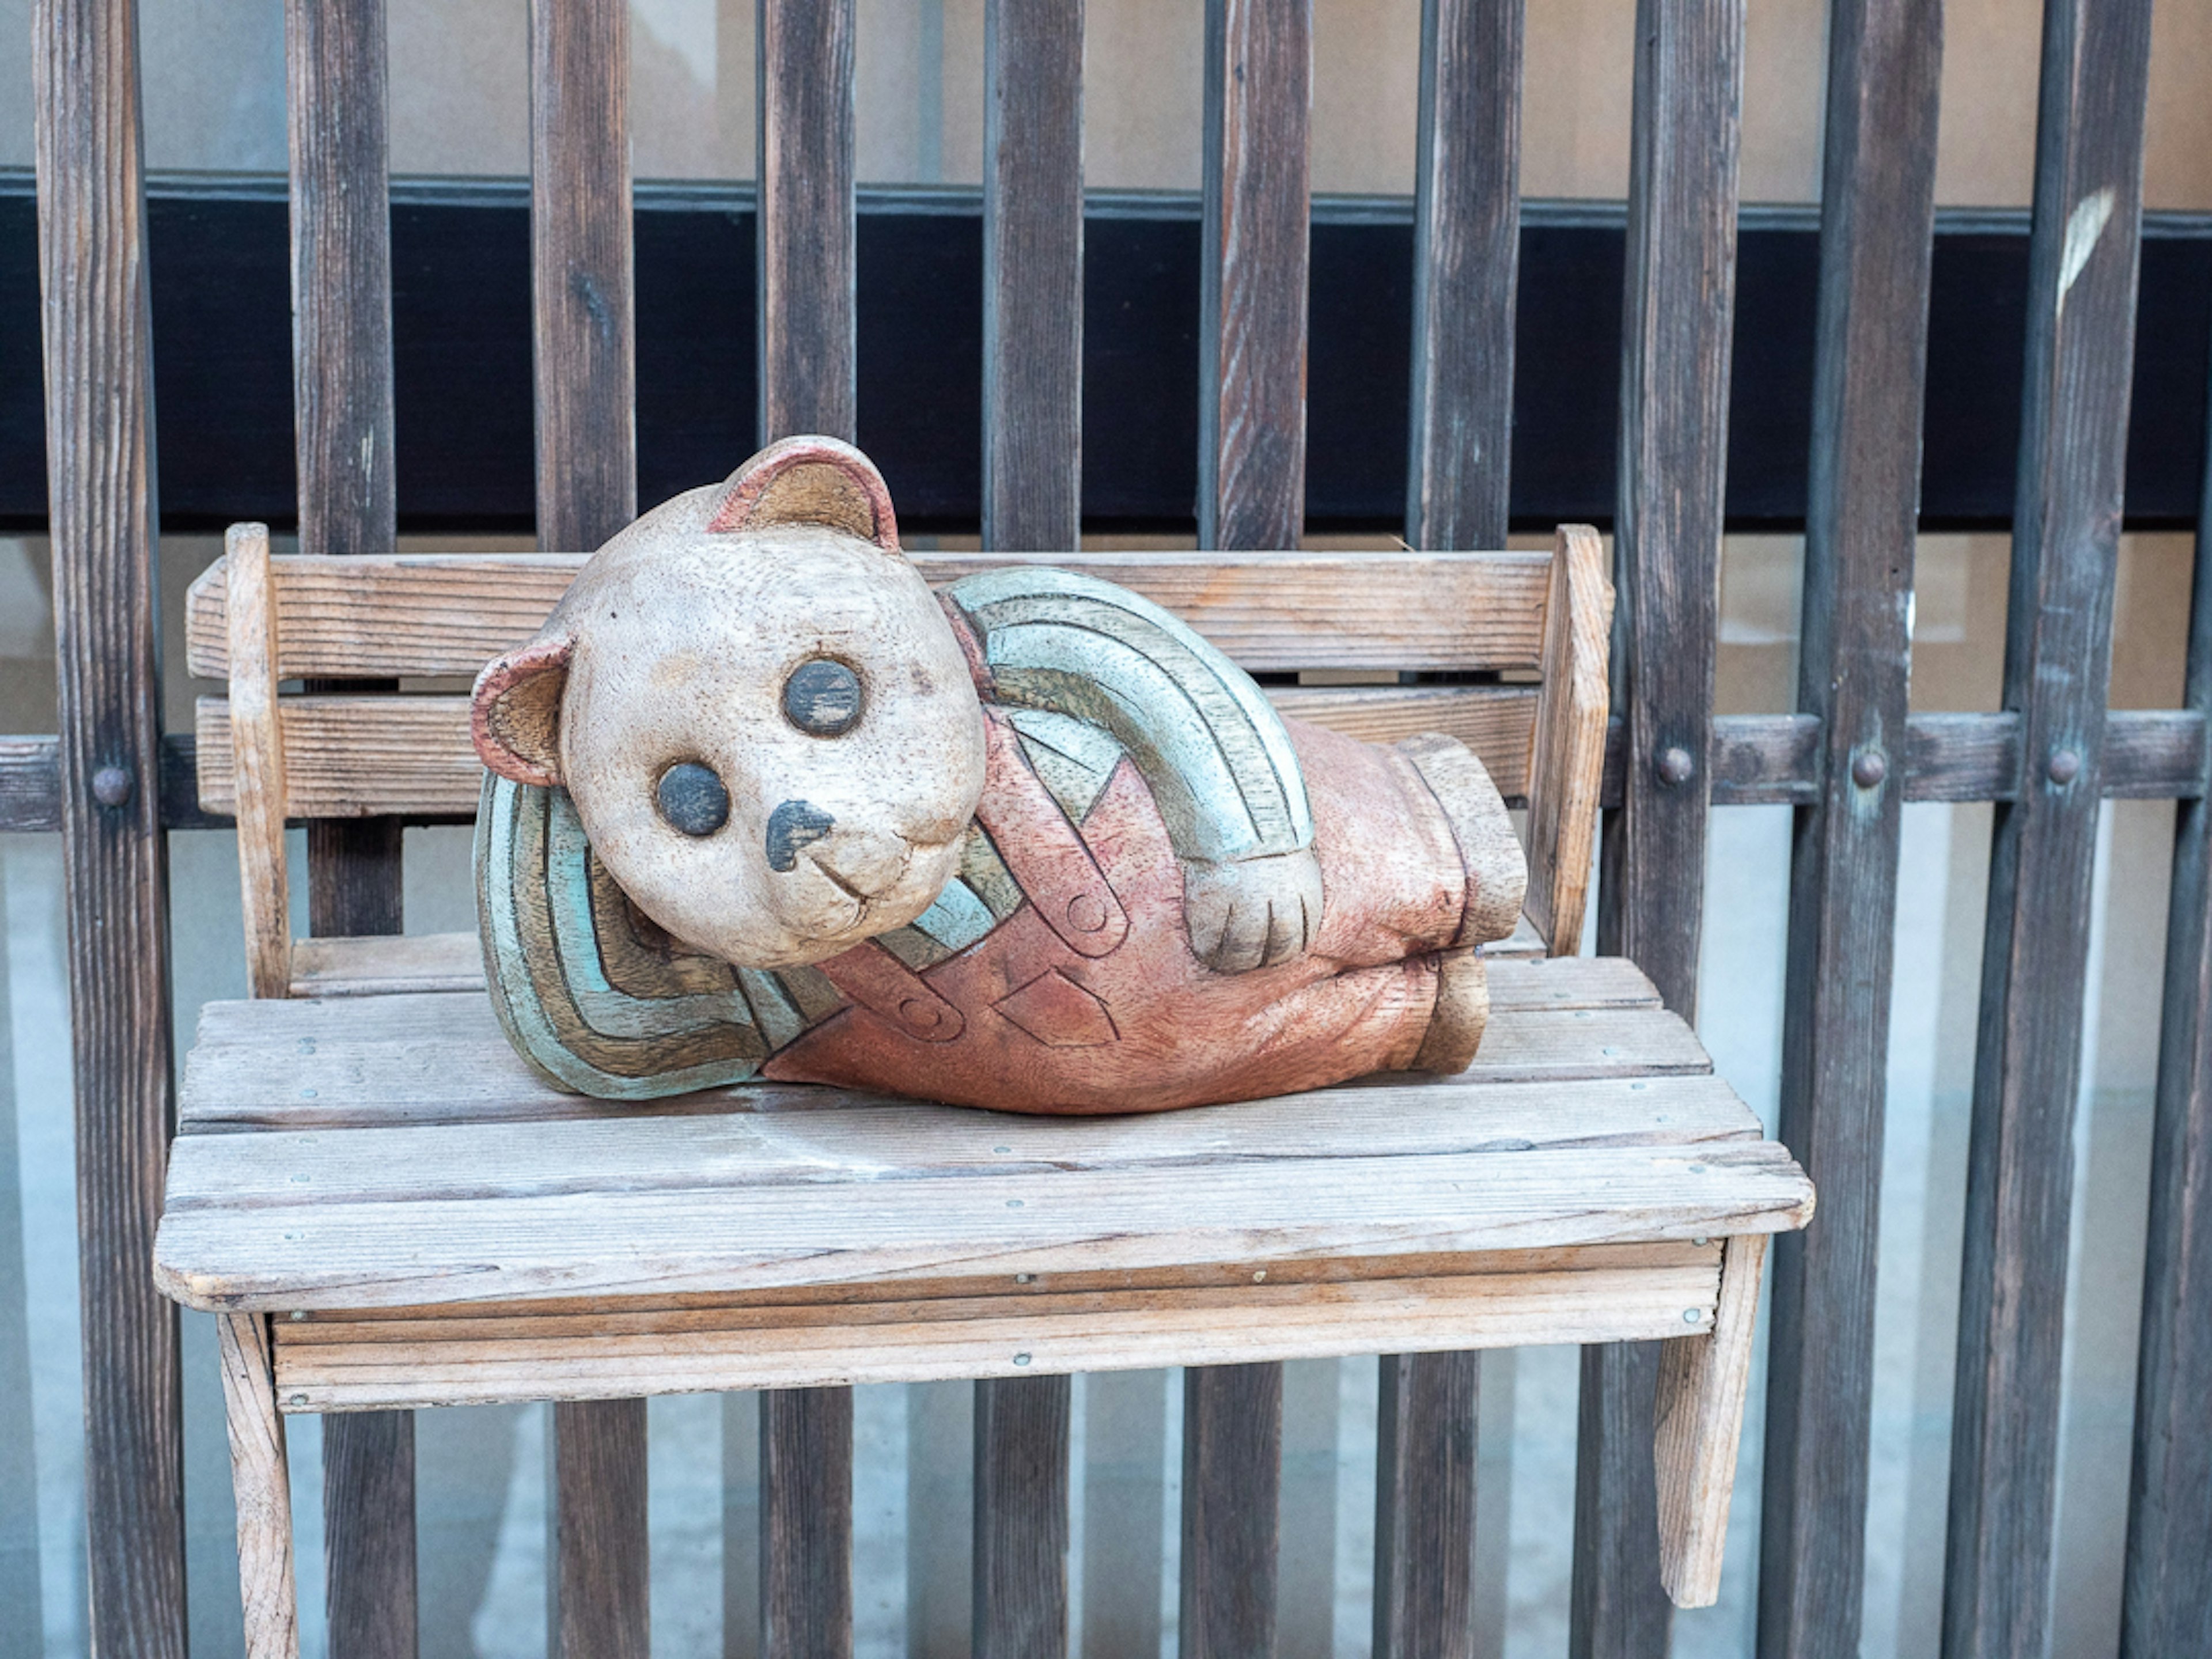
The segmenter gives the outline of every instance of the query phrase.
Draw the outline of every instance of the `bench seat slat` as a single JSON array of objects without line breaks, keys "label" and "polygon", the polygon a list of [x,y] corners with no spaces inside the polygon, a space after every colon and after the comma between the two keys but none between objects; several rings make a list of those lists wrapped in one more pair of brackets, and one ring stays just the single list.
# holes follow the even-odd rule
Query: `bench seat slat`
[{"label": "bench seat slat", "polygon": [[[445,995],[210,1006],[203,1014],[202,1037],[188,1059],[179,1110],[185,1133],[260,1127],[373,1127],[400,1124],[685,1115],[744,1109],[757,1110],[831,1109],[848,1097],[800,1085],[750,1084],[636,1107],[560,1092],[530,1072],[498,1030],[487,997],[450,993]],[[1679,1018],[1654,1007],[1613,1008],[1499,1010],[1492,1020],[1475,1063],[1456,1080],[1409,1081],[1402,1077],[1352,1087],[1424,1091],[1486,1084],[1706,1073],[1711,1061]]]},{"label": "bench seat slat", "polygon": [[1230,1261],[1255,1264],[1313,1256],[1475,1251],[1767,1231],[1801,1226],[1811,1213],[1811,1188],[1784,1150],[1771,1142],[1693,1146],[1609,1146],[1363,1158],[1289,1157],[1209,1168],[1198,1203],[1187,1168],[1014,1170],[1004,1173],[746,1188],[742,1196],[702,1190],[185,1210],[166,1216],[155,1245],[156,1282],[173,1297],[200,1309],[278,1310],[518,1300],[541,1296],[709,1293],[738,1286],[1035,1274]]},{"label": "bench seat slat", "polygon": [[1651,1079],[1638,1091],[1609,1082],[1329,1090],[1272,1102],[1121,1119],[1009,1121],[966,1109],[900,1103],[811,1112],[751,1112],[540,1123],[522,1133],[509,1125],[419,1126],[181,1137],[173,1155],[167,1193],[169,1211],[312,1206],[473,1198],[542,1198],[591,1193],[735,1191],[781,1186],[864,1185],[940,1175],[996,1178],[1012,1171],[1229,1167],[1293,1158],[1407,1157],[1615,1145],[1677,1146],[1759,1138],[1759,1122],[1723,1080],[1708,1076]]},{"label": "bench seat slat", "polygon": [[[459,695],[380,696],[337,694],[285,697],[276,704],[284,757],[286,817],[292,818],[341,818],[390,814],[439,816],[474,814],[484,771],[470,738],[470,700]],[[1523,686],[1268,687],[1268,696],[1285,713],[1372,742],[1389,744],[1427,731],[1457,737],[1481,757],[1504,795],[1524,794],[1537,703],[1536,690]],[[229,815],[236,811],[236,763],[228,700],[208,696],[197,702],[195,727],[199,804],[208,812]]]},{"label": "bench seat slat", "polygon": [[[1097,552],[1077,554],[923,554],[916,561],[933,584],[1008,563],[1043,562],[1083,571],[1129,587],[1172,611],[1251,672],[1317,669],[1535,671],[1541,664],[1549,552],[1376,553]],[[474,676],[488,660],[532,637],[583,563],[582,554],[428,554],[391,557],[280,557],[274,561],[280,678]],[[187,658],[194,676],[226,678],[225,570],[219,562],[193,583],[187,606]]]},{"label": "bench seat slat", "polygon": [[505,1401],[1007,1376],[1436,1349],[1665,1338],[1680,1331],[1688,1309],[1708,1321],[1717,1299],[1718,1245],[1594,1247],[1534,1261],[1516,1254],[1489,1260],[1488,1269],[1401,1278],[1314,1279],[1197,1287],[1060,1291],[915,1301],[886,1300],[692,1310],[679,1316],[454,1316],[427,1320],[277,1321],[276,1391],[291,1412],[484,1403]]}]

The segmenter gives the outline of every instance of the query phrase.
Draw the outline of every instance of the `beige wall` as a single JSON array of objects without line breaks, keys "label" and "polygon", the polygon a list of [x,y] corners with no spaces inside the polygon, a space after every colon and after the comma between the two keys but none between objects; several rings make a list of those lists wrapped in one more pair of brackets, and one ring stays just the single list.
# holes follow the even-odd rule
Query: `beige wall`
[{"label": "beige wall", "polygon": [[[526,9],[521,0],[389,0],[393,167],[407,173],[521,173],[527,166]],[[280,0],[141,0],[149,164],[162,167],[277,170],[284,165]],[[859,0],[859,146],[861,178],[871,182],[975,182],[981,166],[982,0]],[[1200,0],[1088,0],[1085,133],[1088,179],[1098,186],[1193,189],[1197,185],[1202,36]],[[754,144],[753,0],[634,0],[635,164],[641,177],[750,177]],[[1618,198],[1626,191],[1633,0],[1528,0],[1522,186],[1529,197]],[[1318,191],[1404,194],[1413,186],[1419,0],[1315,0],[1314,185]],[[2038,0],[1948,0],[1938,188],[1943,203],[1965,205],[2025,204],[2031,193],[2041,7]],[[1807,202],[1818,198],[1826,7],[1819,0],[1747,0],[1741,189],[1747,202]],[[2212,0],[2161,0],[2154,13],[2145,187],[2152,208],[2212,209]],[[28,54],[0,52],[0,165],[31,160]],[[0,0],[0,40],[27,38],[31,0]]]}]

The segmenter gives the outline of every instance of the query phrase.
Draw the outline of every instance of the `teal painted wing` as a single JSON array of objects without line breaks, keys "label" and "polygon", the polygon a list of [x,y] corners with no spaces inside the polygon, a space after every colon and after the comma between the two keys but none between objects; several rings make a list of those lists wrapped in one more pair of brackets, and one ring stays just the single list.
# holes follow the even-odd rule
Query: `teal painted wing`
[{"label": "teal painted wing", "polygon": [[[536,1070],[562,1087],[602,1098],[647,1099],[750,1079],[772,1046],[763,1027],[799,1030],[798,1011],[781,1006],[757,1015],[736,969],[650,937],[597,863],[567,793],[487,775],[477,821],[476,854],[480,924],[493,1006],[511,1042]],[[781,1001],[782,988],[762,985],[764,1003]]]},{"label": "teal painted wing", "polygon": [[1152,791],[1185,873],[1186,912],[1194,953],[1216,969],[1234,973],[1290,959],[1306,950],[1321,925],[1322,889],[1310,807],[1297,756],[1280,717],[1257,685],[1220,652],[1165,610],[1109,582],[1052,568],[1018,566],[966,576],[945,591],[980,638],[998,701],[1012,708],[1072,717],[1104,729],[1130,756]]}]

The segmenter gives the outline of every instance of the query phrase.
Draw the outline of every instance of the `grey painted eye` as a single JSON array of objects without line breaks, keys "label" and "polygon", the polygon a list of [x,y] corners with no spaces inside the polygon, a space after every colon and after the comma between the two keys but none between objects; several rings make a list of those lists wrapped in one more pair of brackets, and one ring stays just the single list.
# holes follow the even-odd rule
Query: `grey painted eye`
[{"label": "grey painted eye", "polygon": [[713,769],[696,762],[683,762],[668,769],[659,778],[655,793],[657,811],[672,827],[690,836],[706,837],[719,830],[729,817],[730,800],[726,787]]},{"label": "grey painted eye", "polygon": [[850,667],[830,658],[814,658],[800,664],[786,679],[781,703],[787,718],[798,730],[817,736],[836,737],[850,730],[860,719],[862,697],[860,679]]}]

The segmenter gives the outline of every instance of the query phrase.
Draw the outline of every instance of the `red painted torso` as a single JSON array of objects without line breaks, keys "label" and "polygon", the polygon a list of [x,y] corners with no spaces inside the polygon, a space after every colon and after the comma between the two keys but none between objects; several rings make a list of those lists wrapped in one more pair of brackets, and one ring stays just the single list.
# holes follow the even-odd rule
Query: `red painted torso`
[{"label": "red painted torso", "polygon": [[1079,823],[1073,823],[1026,760],[1004,714],[990,709],[988,782],[978,813],[1027,900],[970,945],[918,975],[873,940],[820,965],[849,1004],[778,1052],[763,1068],[766,1077],[869,1088],[957,1103],[1066,1114],[1157,1110],[1206,1101],[1268,1097],[1411,1064],[1435,1006],[1438,956],[1458,927],[1466,897],[1464,868],[1441,808],[1404,756],[1291,721],[1311,803],[1324,894],[1322,925],[1310,949],[1293,960],[1233,975],[1210,970],[1193,955],[1183,915],[1183,875],[1150,789],[1126,757]]}]

